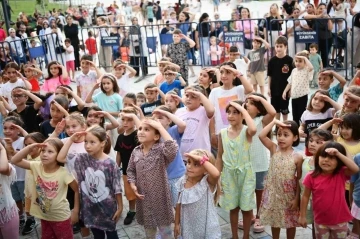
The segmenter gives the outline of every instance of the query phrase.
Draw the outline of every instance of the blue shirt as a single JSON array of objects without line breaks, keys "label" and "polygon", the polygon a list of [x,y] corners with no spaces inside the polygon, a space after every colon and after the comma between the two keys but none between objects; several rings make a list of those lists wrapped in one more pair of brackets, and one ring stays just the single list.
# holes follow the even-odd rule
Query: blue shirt
[{"label": "blue shirt", "polygon": [[181,90],[182,88],[181,83],[180,81],[175,79],[172,83],[168,84],[166,81],[161,84],[160,86],[160,90],[165,94],[170,91],[174,89],[177,89],[178,90],[178,94],[181,98]]},{"label": "blue shirt", "polygon": [[343,92],[343,88],[340,83],[339,83],[334,86],[329,88],[328,91],[331,99],[335,101],[336,102],[337,102],[339,97]]},{"label": "blue shirt", "polygon": [[[168,179],[173,179],[181,177],[185,174],[186,168],[181,156],[179,149],[178,151],[174,160],[174,161],[171,162],[167,168]],[[177,143],[180,149],[181,139],[183,135],[178,132],[178,126],[176,125],[174,125],[167,130],[170,135]]]},{"label": "blue shirt", "polygon": [[[350,182],[353,183],[354,183],[353,198],[354,202],[358,208],[359,206],[360,208],[360,172],[357,173],[351,176],[351,178]],[[354,161],[356,165],[360,167],[360,153],[354,157]]]},{"label": "blue shirt", "polygon": [[109,96],[102,92],[99,92],[99,93],[93,96],[92,98],[93,102],[97,104],[103,111],[110,112],[120,112],[121,109],[122,111],[123,105],[122,97],[117,93],[115,93]]}]

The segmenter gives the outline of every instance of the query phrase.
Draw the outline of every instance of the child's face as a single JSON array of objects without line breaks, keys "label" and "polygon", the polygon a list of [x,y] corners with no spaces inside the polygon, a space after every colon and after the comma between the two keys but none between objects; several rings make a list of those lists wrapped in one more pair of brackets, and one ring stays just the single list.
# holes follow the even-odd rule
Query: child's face
[{"label": "child's face", "polygon": [[125,71],[125,67],[121,66],[117,66],[116,68],[115,66],[114,72],[116,77],[118,78],[122,77]]},{"label": "child's face", "polygon": [[227,116],[227,119],[230,125],[233,126],[239,125],[240,122],[242,122],[242,116],[240,112],[238,112],[238,111],[235,107],[231,106],[230,106],[226,112]]},{"label": "child's face", "polygon": [[258,109],[255,105],[253,100],[249,99],[247,99],[245,103],[246,103],[245,106],[247,111],[252,118],[254,118],[259,114],[259,110]]},{"label": "child's face", "polygon": [[328,174],[332,174],[333,172],[336,168],[338,163],[336,158],[337,157],[328,155],[329,156],[324,157],[320,156],[319,159],[319,165],[323,172],[323,173]]},{"label": "child's face", "polygon": [[171,120],[169,118],[162,114],[156,113],[154,113],[153,116],[153,118],[160,122],[165,129],[166,129],[170,126],[171,122]]},{"label": "child's face", "polygon": [[28,98],[23,92],[18,90],[19,89],[14,89],[12,92],[11,97],[13,101],[13,102],[16,106],[20,106],[25,104],[27,102]]},{"label": "child's face", "polygon": [[160,73],[163,74],[164,74],[164,72],[165,64],[159,64],[159,67],[158,65]]},{"label": "child's face", "polygon": [[106,93],[109,93],[113,91],[113,87],[114,87],[112,80],[111,80],[107,78],[103,78],[101,81],[102,87]]},{"label": "child's face", "polygon": [[40,154],[40,158],[43,165],[51,165],[55,163],[56,163],[56,161],[58,153],[55,147],[48,143],[45,143],[46,146],[43,148],[42,149]]},{"label": "child's face", "polygon": [[179,34],[173,34],[173,40],[175,44],[179,43],[181,40],[181,38]]},{"label": "child's face", "polygon": [[82,71],[88,71],[90,69],[90,65],[88,61],[84,60],[82,60],[81,63],[81,67]]},{"label": "child's face", "polygon": [[8,79],[12,82],[16,81],[18,77],[17,72],[18,71],[14,68],[8,68],[6,72],[6,75],[10,78]]},{"label": "child's face", "polygon": [[206,171],[204,167],[201,165],[199,164],[201,163],[190,158],[188,158],[187,161],[186,166],[187,172],[187,176],[191,178],[196,178],[204,175]]},{"label": "child's face", "polygon": [[34,40],[32,43],[31,41],[31,45],[32,49],[34,47],[36,47],[36,42]]},{"label": "child's face", "polygon": [[57,88],[54,93],[56,97],[57,96],[60,95],[66,97],[68,99],[69,99],[68,96],[67,92],[64,90],[60,88]]},{"label": "child's face", "polygon": [[56,122],[60,122],[64,116],[64,114],[53,104],[51,104],[50,109],[50,114],[52,118],[52,120]]},{"label": "child's face", "polygon": [[68,47],[72,44],[69,42],[65,42],[65,46]]},{"label": "child's face", "polygon": [[126,117],[122,117],[122,126],[125,131],[127,131],[133,129],[134,129],[135,125],[135,123],[133,119],[131,118]]},{"label": "child's face", "polygon": [[24,71],[25,78],[26,76],[27,78],[33,76],[33,71],[31,69],[27,68],[25,68]]},{"label": "child's face", "polygon": [[138,107],[142,107],[140,106],[143,105],[146,101],[146,99],[142,97],[137,97],[136,104]]},{"label": "child's face", "polygon": [[178,102],[169,94],[168,93],[165,97],[165,106],[169,108],[172,112],[175,112],[176,111]]},{"label": "child's face", "polygon": [[233,80],[236,78],[235,74],[232,72],[225,69],[220,69],[221,78],[221,82],[225,85],[232,85]]},{"label": "child's face", "polygon": [[184,97],[185,101],[185,105],[190,111],[193,110],[197,109],[201,104],[201,102],[200,98],[193,94],[186,91],[185,92]]},{"label": "child's face", "polygon": [[299,69],[303,69],[305,66],[305,62],[304,60],[297,57],[295,57],[295,67]]},{"label": "child's face", "polygon": [[314,47],[312,48],[310,48],[310,53],[312,54],[316,54],[317,53],[317,49]]},{"label": "child's face", "polygon": [[210,43],[212,46],[216,46],[216,39],[210,39]]},{"label": "child's face", "polygon": [[352,99],[346,95],[344,95],[344,104],[343,104],[345,112],[348,113],[353,112],[353,113],[359,110],[360,105],[357,101]]},{"label": "child's face", "polygon": [[[36,147],[32,149],[29,153],[29,154],[31,157],[31,158],[35,159],[34,158],[38,157],[41,151],[39,148]],[[24,145],[25,147],[29,145],[31,145],[37,143],[36,141],[35,141],[30,137],[26,138],[24,141]]]},{"label": "child's face", "polygon": [[319,74],[318,79],[319,88],[322,89],[327,90],[329,89],[331,84],[332,84],[333,80],[332,76],[324,74]]},{"label": "child's face", "polygon": [[311,154],[315,155],[315,154],[320,147],[327,142],[328,141],[326,141],[322,138],[316,135],[311,135],[309,139],[308,145],[308,149]]},{"label": "child's face", "polygon": [[340,126],[340,134],[343,139],[347,140],[351,140],[352,138],[352,131],[354,131],[350,128],[344,127],[345,126]]},{"label": "child's face", "polygon": [[157,97],[157,93],[155,89],[154,91],[151,87],[150,89],[146,89],[145,92],[145,94],[147,102],[151,103],[155,101]]},{"label": "child's face", "polygon": [[229,55],[229,59],[230,61],[234,61],[238,58],[240,54],[236,52],[230,52]]},{"label": "child's face", "polygon": [[177,14],[174,13],[170,14],[171,19],[176,19],[176,15]]},{"label": "child's face", "polygon": [[252,40],[253,49],[259,49],[261,47],[261,43],[259,43],[259,42],[254,40],[253,42]]},{"label": "child's face", "polygon": [[168,71],[164,73],[165,79],[167,82],[171,82],[175,80],[176,76],[174,73]]},{"label": "child's face", "polygon": [[199,84],[204,86],[207,87],[209,86],[210,82],[209,74],[204,70],[201,70],[198,81],[199,81]]},{"label": "child's face", "polygon": [[151,143],[160,139],[160,135],[155,131],[155,129],[148,125],[143,122],[142,122],[139,128],[137,133],[138,139],[141,144],[147,143]]},{"label": "child's face", "polygon": [[56,64],[54,64],[50,66],[50,73],[54,76],[58,76],[59,74],[59,68],[60,66]]},{"label": "child's face", "polygon": [[14,124],[14,123],[10,121],[5,121],[3,125],[3,131],[5,138],[9,138],[13,140],[14,141],[18,139],[20,133],[18,129],[12,125]]},{"label": "child's face", "polygon": [[293,146],[291,145],[296,141],[298,136],[296,136],[292,133],[290,129],[288,128],[279,127],[277,131],[277,139],[279,148],[284,149],[286,149]]},{"label": "child's face", "polygon": [[97,137],[92,134],[93,133],[88,132],[86,135],[85,140],[85,149],[89,155],[95,155],[99,153],[99,151],[103,151],[105,144],[105,142],[101,142]]},{"label": "child's face", "polygon": [[134,104],[135,104],[134,100],[128,97],[124,97],[123,100],[123,108],[127,107],[131,106],[130,107]]},{"label": "child's face", "polygon": [[99,125],[101,124],[102,118],[103,117],[99,117],[101,116],[95,114],[96,111],[94,110],[90,110],[88,113],[86,120],[88,125],[88,126]]},{"label": "child's face", "polygon": [[66,134],[70,137],[75,133],[78,132],[85,131],[86,128],[85,125],[81,125],[77,120],[71,119],[67,119],[66,122],[65,130]]},{"label": "child's face", "polygon": [[319,112],[324,108],[325,104],[325,102],[321,96],[322,94],[318,92],[319,93],[316,93],[313,97],[311,101],[311,105],[314,110]]},{"label": "child's face", "polygon": [[282,55],[286,54],[287,47],[283,44],[275,44],[275,50],[277,55]]}]

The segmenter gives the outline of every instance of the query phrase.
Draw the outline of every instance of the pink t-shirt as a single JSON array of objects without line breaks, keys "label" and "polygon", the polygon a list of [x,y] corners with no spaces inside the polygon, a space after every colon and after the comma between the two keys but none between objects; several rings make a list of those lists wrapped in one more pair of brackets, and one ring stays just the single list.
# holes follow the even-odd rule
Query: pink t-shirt
[{"label": "pink t-shirt", "polygon": [[316,224],[329,225],[334,225],[352,220],[352,217],[346,203],[345,196],[345,182],[351,178],[345,175],[344,171],[347,167],[343,167],[336,175],[320,175],[316,177],[312,177],[310,172],[304,177],[303,183],[305,187],[311,189],[312,193],[312,197],[314,217]]},{"label": "pink t-shirt", "polygon": [[209,130],[209,126],[210,120],[207,115],[204,107],[200,106],[199,108],[193,111],[188,111],[185,107],[181,108],[176,111],[175,115],[181,119],[186,123],[186,128],[182,138],[180,148],[180,152],[182,156],[186,153],[194,149],[202,149],[210,151],[211,150]]},{"label": "pink t-shirt", "polygon": [[210,45],[209,52],[208,50],[208,55],[210,55],[211,61],[215,61],[220,60],[220,58],[222,51],[221,46],[220,48],[217,44],[216,46]]},{"label": "pink t-shirt", "polygon": [[251,20],[245,20],[241,21],[237,21],[236,24],[236,29],[239,31],[251,30],[251,38],[250,36],[250,32],[245,34],[245,37],[249,39],[253,39],[255,34],[255,28],[256,24],[255,21]]},{"label": "pink t-shirt", "polygon": [[154,84],[158,86],[160,86],[165,80],[164,76],[160,73],[156,75],[154,80]]},{"label": "pink t-shirt", "polygon": [[60,76],[57,76],[44,81],[44,83],[41,88],[42,91],[47,92],[55,92],[56,88],[60,85],[69,85],[70,83],[70,79],[68,78],[64,79]]}]

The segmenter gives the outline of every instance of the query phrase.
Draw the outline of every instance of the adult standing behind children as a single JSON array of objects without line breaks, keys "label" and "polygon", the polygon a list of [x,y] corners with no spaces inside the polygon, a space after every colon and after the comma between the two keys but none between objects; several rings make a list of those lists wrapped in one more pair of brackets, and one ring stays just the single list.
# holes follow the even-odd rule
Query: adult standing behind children
[{"label": "adult standing behind children", "polygon": [[66,38],[69,38],[71,42],[71,44],[74,48],[75,62],[75,68],[79,68],[80,66],[79,46],[80,43],[78,35],[78,25],[73,23],[73,19],[72,16],[67,16],[66,21],[67,21],[67,25],[64,26],[64,31]]},{"label": "adult standing behind children", "polygon": [[287,80],[291,74],[293,68],[293,58],[292,58],[286,54],[288,44],[287,39],[283,36],[281,36],[276,39],[275,44],[275,49],[276,55],[269,60],[268,67],[268,83],[269,87],[268,90],[268,94],[271,99],[271,103],[276,111],[276,119],[280,120],[280,112],[284,121],[288,119],[287,118],[289,113],[288,104],[289,106],[289,99],[283,99],[282,94],[287,85]]}]

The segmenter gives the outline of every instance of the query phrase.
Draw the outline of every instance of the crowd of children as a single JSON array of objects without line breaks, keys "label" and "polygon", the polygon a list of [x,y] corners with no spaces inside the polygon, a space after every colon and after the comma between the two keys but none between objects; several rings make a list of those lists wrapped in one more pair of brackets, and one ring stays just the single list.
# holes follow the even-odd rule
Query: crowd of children
[{"label": "crowd of children", "polygon": [[[48,75],[41,87],[38,80],[43,74],[33,65],[23,65],[21,71],[17,63],[8,63],[5,67],[0,90],[0,135],[1,139],[0,150],[0,238],[19,238],[18,227],[25,236],[33,231],[37,220],[41,221],[42,238],[73,238],[73,230],[79,229],[83,238],[118,238],[116,225],[123,211],[123,192],[130,206],[123,223],[127,226],[135,220],[144,227],[146,238],[221,238],[221,230],[217,215],[216,206],[229,210],[232,238],[238,239],[238,228],[243,229],[243,238],[249,238],[252,223],[254,232],[263,232],[266,225],[270,226],[273,238],[280,238],[280,229],[286,229],[287,238],[295,238],[297,227],[306,227],[312,223],[313,238],[359,238],[360,232],[360,130],[360,87],[353,85],[344,90],[346,80],[336,72],[320,69],[313,58],[318,45],[312,43],[310,52],[299,52],[292,58],[287,55],[287,39],[281,36],[275,42],[275,55],[268,63],[269,102],[264,94],[265,76],[264,56],[270,44],[258,37],[253,40],[253,48],[246,57],[240,54],[236,46],[230,47],[230,59],[218,67],[201,69],[198,84],[189,86],[180,73],[181,69],[168,58],[161,59],[155,81],[146,85],[143,92],[133,92],[129,84],[137,71],[120,60],[114,60],[112,73],[103,74],[95,67],[91,54],[81,57],[81,72],[75,76],[76,92],[69,86],[73,68],[72,57],[68,57],[66,67],[55,61],[48,64]],[[209,49],[213,65],[218,65],[216,46]],[[305,153],[295,149],[301,138],[305,139]],[[308,98],[315,76],[319,88]],[[290,97],[292,101],[292,120],[288,120]],[[337,100],[343,92],[344,104],[340,105]],[[350,234],[347,223],[352,221],[354,225]],[[66,53],[72,53],[72,46],[66,45]],[[340,83],[332,84],[335,78]],[[256,93],[259,84],[261,93]]]}]

